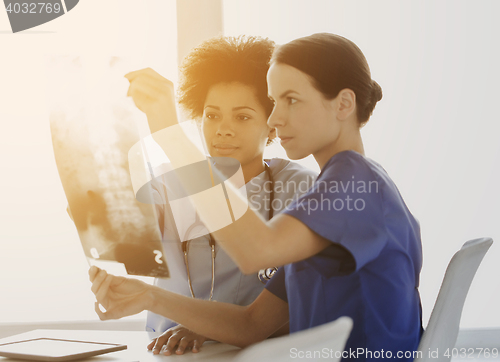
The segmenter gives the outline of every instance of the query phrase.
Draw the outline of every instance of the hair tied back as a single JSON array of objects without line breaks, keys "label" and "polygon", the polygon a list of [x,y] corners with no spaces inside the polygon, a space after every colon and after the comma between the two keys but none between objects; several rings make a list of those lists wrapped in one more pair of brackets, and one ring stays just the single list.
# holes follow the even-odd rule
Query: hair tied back
[{"label": "hair tied back", "polygon": [[371,103],[372,103],[374,107],[376,103],[382,99],[383,95],[381,87],[375,80],[372,80],[371,87],[372,85],[371,96]]}]

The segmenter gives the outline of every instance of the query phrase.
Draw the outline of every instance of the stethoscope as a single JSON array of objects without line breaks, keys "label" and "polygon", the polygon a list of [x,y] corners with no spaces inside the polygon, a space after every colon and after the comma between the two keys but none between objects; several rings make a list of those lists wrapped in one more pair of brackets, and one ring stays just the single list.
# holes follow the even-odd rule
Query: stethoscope
[{"label": "stethoscope", "polygon": [[[195,297],[191,280],[189,267],[188,256],[188,245],[192,239],[187,239],[193,229],[198,226],[205,227],[201,221],[198,214],[196,212],[195,221],[186,231],[184,241],[181,242],[182,246],[188,279],[188,283],[191,294],[194,299]],[[211,262],[212,270],[211,289],[210,296],[209,300],[211,301],[213,297],[214,286],[215,276],[215,241],[211,233],[209,233],[209,244],[211,248]]]},{"label": "stethoscope", "polygon": [[[201,221],[198,214],[196,212],[195,222],[186,230],[184,239],[181,244],[185,262],[188,280],[188,284],[192,298],[195,298],[195,296],[190,275],[188,257],[189,243],[193,240],[187,238],[196,227],[201,227],[205,228],[204,224]],[[209,244],[211,248],[211,270],[212,274],[211,279],[211,288],[209,300],[210,302],[213,297],[215,277],[215,240],[209,232]],[[268,213],[269,221],[274,215],[273,205],[274,195],[274,180],[272,176],[271,170],[268,164],[264,161],[264,167],[270,182],[270,200],[269,215]],[[270,267],[259,271],[257,275],[259,280],[265,284],[274,275],[277,270],[277,267]]]}]

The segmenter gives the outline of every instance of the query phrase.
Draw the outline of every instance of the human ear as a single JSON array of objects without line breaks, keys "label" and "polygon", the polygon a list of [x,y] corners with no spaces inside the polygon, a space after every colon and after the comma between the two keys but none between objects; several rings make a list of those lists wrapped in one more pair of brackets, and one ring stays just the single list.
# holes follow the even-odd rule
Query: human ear
[{"label": "human ear", "polygon": [[348,118],[355,113],[356,109],[356,96],[354,92],[350,89],[346,88],[346,89],[341,90],[335,99],[337,102],[337,118],[340,120],[344,120]]}]

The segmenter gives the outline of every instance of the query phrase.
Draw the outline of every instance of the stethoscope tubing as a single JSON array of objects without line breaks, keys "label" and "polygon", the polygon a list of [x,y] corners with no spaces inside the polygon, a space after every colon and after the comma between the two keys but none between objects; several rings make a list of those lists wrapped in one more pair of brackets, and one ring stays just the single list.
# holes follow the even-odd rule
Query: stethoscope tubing
[{"label": "stethoscope tubing", "polygon": [[[190,274],[188,258],[188,243],[193,239],[188,239],[186,238],[196,226],[204,226],[200,219],[198,214],[196,212],[195,221],[186,231],[184,241],[181,242],[185,262],[188,280],[189,289],[192,297],[195,298],[192,282]],[[209,244],[211,248],[211,265],[212,269],[211,288],[210,296],[209,300],[211,301],[213,299],[215,276],[215,241],[211,233],[209,233]]]},{"label": "stethoscope tubing", "polygon": [[[195,294],[193,289],[188,260],[188,251],[189,247],[188,244],[193,240],[187,238],[194,228],[198,226],[204,226],[200,219],[198,214],[196,212],[195,221],[186,231],[182,242],[181,242],[187,274],[189,288],[192,297],[195,298]],[[211,287],[209,301],[213,299],[215,279],[215,240],[209,232],[209,244],[211,248],[211,272],[212,270]],[[274,199],[274,181],[271,170],[268,164],[264,161],[264,167],[270,182],[270,202],[268,214],[269,221],[274,215],[273,203]],[[264,283],[271,278],[274,273],[276,272],[277,268],[267,268],[259,271],[258,276],[259,280]]]}]

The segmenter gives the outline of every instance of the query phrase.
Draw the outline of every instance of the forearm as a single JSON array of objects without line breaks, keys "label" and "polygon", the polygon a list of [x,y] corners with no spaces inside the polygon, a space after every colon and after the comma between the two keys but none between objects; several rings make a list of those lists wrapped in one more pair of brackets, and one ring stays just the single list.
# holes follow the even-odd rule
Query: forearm
[{"label": "forearm", "polygon": [[273,333],[273,334],[268,337],[269,338],[274,338],[290,334],[289,329],[289,323],[287,323],[284,325]]},{"label": "forearm", "polygon": [[235,261],[242,272],[246,274],[250,274],[270,266],[281,265],[285,264],[279,262],[279,257],[280,253],[275,252],[275,248],[278,244],[280,237],[273,228],[271,224],[266,222],[260,215],[253,210],[249,208],[243,216],[230,225],[213,233],[219,243],[233,260]]},{"label": "forearm", "polygon": [[202,335],[210,339],[229,344],[243,347],[256,342],[265,338],[267,336],[260,336],[259,329],[253,321],[247,307],[240,306],[226,303],[221,303],[191,298],[180,295],[155,287],[151,287],[151,296],[148,309],[155,313],[166,317],[184,326],[195,333]]},{"label": "forearm", "polygon": [[[331,243],[312,231],[300,221],[290,216],[281,214],[267,222],[256,212],[248,207],[248,200],[242,196],[239,190],[244,184],[243,175],[230,176],[231,182],[224,182],[224,187],[220,184],[200,193],[200,186],[194,185],[200,181],[189,172],[175,172],[205,225],[242,271],[247,274],[255,272],[271,265],[280,266],[310,257],[327,247]],[[156,132],[154,137],[171,161],[174,171],[199,162],[206,162],[206,158],[203,154],[189,139],[178,124]],[[216,174],[218,180],[226,180],[228,175],[222,176],[216,168],[212,166],[212,174]]]},{"label": "forearm", "polygon": [[[229,182],[223,183],[230,202],[226,201],[221,185],[219,185],[219,198],[214,197],[213,193],[203,195],[196,186],[189,187],[200,180],[193,180],[192,173],[180,172],[176,175],[188,194],[195,196],[190,198],[204,223],[232,258],[244,272],[251,273],[275,263],[267,259],[263,251],[269,248],[269,241],[277,239],[272,229],[260,215],[248,207],[248,201],[240,193],[239,188],[244,185],[244,179],[242,174],[240,184],[234,185]],[[154,139],[160,145],[171,162],[174,170],[206,160],[206,156],[191,142],[182,129],[180,125],[173,125],[153,135]],[[228,209],[229,204],[233,217],[229,216]],[[219,171],[213,167],[211,172],[215,174]],[[270,253],[271,259],[276,256],[276,253]],[[225,179],[223,175],[214,178]],[[232,182],[239,177],[231,177]]]}]

